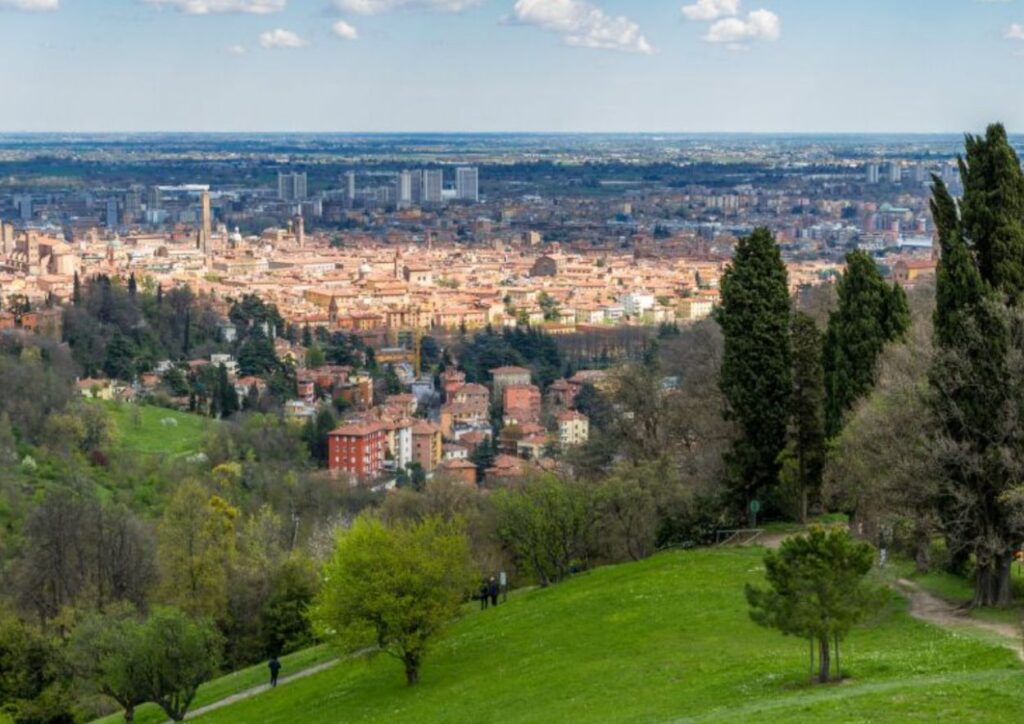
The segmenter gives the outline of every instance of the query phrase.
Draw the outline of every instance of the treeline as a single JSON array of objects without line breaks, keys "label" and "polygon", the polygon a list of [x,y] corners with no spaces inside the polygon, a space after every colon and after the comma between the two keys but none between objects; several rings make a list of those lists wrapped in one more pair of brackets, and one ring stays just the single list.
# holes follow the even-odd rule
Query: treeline
[{"label": "treeline", "polygon": [[[181,633],[183,647],[200,638],[207,642],[199,650],[213,652],[194,661],[205,677],[263,660],[266,655],[306,647],[314,636],[304,612],[319,584],[318,562],[326,553],[335,526],[374,501],[375,496],[323,477],[316,471],[300,431],[275,416],[246,411],[213,426],[197,454],[180,457],[152,456],[126,450],[118,437],[119,431],[103,403],[82,401],[73,394],[78,369],[66,346],[20,334],[0,336],[0,575],[0,710],[18,722],[83,721],[110,709],[109,692],[98,700],[94,674],[82,669],[80,637],[97,635],[98,619],[116,635],[122,625],[152,638],[164,624]],[[195,674],[167,671],[168,680],[185,681]],[[142,425],[141,418],[129,413],[120,425]]]},{"label": "treeline", "polygon": [[457,344],[455,352],[459,366],[466,374],[467,381],[483,384],[491,382],[490,370],[504,366],[521,366],[531,370],[533,378],[543,389],[569,371],[554,338],[540,330],[532,327],[505,329],[499,333],[490,326]]},{"label": "treeline", "polygon": [[837,504],[844,505],[878,537],[912,554],[921,570],[937,565],[974,580],[974,606],[1008,605],[1019,593],[1010,574],[1014,551],[1024,537],[1024,500],[1019,483],[1024,455],[1024,309],[1024,180],[1019,161],[1001,125],[992,125],[983,136],[966,136],[966,154],[959,160],[964,196],[955,200],[939,177],[933,180],[932,214],[939,234],[940,255],[932,314],[919,314],[906,343],[885,352],[875,390],[851,415],[837,442],[827,490]]}]

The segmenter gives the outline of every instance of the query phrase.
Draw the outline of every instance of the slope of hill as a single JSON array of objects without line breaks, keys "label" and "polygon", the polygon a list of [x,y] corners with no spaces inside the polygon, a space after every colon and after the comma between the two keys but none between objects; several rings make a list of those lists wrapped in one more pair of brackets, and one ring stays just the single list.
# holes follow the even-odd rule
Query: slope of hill
[{"label": "slope of hill", "polygon": [[200,717],[208,722],[543,722],[738,721],[763,716],[775,721],[929,718],[968,721],[1024,721],[1024,671],[1012,652],[993,643],[911,619],[905,601],[894,594],[888,607],[869,625],[854,632],[843,648],[844,684],[824,686],[808,684],[808,643],[756,627],[748,618],[742,588],[762,575],[759,548],[666,553],[644,562],[600,569],[553,588],[522,593],[498,608],[483,612],[468,610],[426,661],[418,688],[405,688],[400,665],[382,656],[369,662],[351,661]]},{"label": "slope of hill", "polygon": [[122,449],[137,453],[173,457],[192,454],[202,449],[204,438],[217,423],[209,418],[153,406],[115,403],[104,403],[114,428],[116,444]]}]

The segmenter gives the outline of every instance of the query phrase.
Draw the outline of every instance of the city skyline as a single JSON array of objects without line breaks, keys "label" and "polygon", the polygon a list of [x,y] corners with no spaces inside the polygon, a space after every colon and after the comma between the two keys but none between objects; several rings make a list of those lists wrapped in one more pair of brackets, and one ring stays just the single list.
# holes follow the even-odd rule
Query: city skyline
[{"label": "city skyline", "polygon": [[940,0],[926,5],[869,0],[857,3],[804,3],[787,0],[477,0],[109,0],[101,10],[82,0],[0,0],[0,62],[19,71],[0,79],[0,98],[5,99],[0,132],[213,131],[264,132],[721,132],[782,133],[959,132],[998,117],[1013,131],[1024,128],[1024,102],[1015,91],[1019,64],[1024,63],[1024,1]]}]

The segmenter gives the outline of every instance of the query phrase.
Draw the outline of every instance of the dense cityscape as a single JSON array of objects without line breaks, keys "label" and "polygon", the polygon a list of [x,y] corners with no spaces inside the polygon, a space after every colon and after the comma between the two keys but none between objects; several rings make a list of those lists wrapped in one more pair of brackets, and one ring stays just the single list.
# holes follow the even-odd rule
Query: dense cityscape
[{"label": "dense cityscape", "polygon": [[[761,225],[773,230],[787,263],[791,292],[834,283],[847,251],[861,248],[876,257],[886,273],[906,286],[934,273],[933,227],[927,205],[933,175],[958,189],[958,171],[945,138],[784,139],[618,138],[554,137],[289,137],[193,139],[197,149],[182,150],[189,137],[51,137],[3,138],[2,257],[0,328],[48,329],[60,338],[59,306],[71,302],[77,286],[99,277],[165,291],[186,286],[209,299],[226,319],[233,303],[250,294],[275,307],[286,327],[269,330],[277,354],[295,362],[295,386],[282,402],[285,415],[299,424],[314,420],[319,407],[344,389],[353,404],[349,423],[338,429],[329,467],[364,481],[399,472],[415,461],[430,478],[439,466],[475,481],[476,472],[466,461],[481,439],[493,437],[490,391],[471,383],[460,393],[454,370],[436,386],[422,360],[422,338],[446,341],[485,329],[540,329],[561,339],[577,368],[596,367],[593,374],[640,349],[628,339],[709,317],[719,302],[719,281],[738,239]],[[512,458],[540,459],[559,445],[587,441],[586,417],[566,404],[581,384],[578,372],[555,383],[522,377],[509,390],[493,389],[505,420],[517,429],[499,449]],[[170,359],[139,363],[122,379],[109,379],[101,365],[78,383],[84,393],[124,399],[172,392],[162,377],[173,368]],[[301,336],[351,334],[372,350],[381,366],[376,385],[364,370],[310,364]],[[267,379],[223,353],[189,361],[190,370],[223,363],[240,398],[266,390]],[[393,371],[403,386],[380,405],[385,365]],[[239,332],[228,318],[217,330],[222,342],[233,343]],[[196,409],[188,395],[169,395],[181,410]],[[549,416],[542,398],[565,394]],[[194,176],[207,163],[219,184]],[[374,449],[369,465],[348,448]],[[518,470],[519,463],[505,456],[498,463]]]}]

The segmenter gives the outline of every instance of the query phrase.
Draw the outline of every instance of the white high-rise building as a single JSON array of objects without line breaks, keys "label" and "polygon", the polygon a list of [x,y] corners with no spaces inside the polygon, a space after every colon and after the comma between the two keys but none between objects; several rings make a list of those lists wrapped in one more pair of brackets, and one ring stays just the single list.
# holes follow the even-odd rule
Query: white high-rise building
[{"label": "white high-rise building", "polygon": [[346,200],[350,202],[350,203],[354,201],[356,196],[356,175],[354,171],[348,171],[345,175],[345,186]]},{"label": "white high-rise building", "polygon": [[474,167],[459,167],[456,171],[456,195],[459,200],[469,201],[475,203],[479,201],[479,176],[478,169]]},{"label": "white high-rise building", "polygon": [[867,165],[867,184],[876,185],[880,182],[880,167],[878,163],[871,163]]},{"label": "white high-rise building", "polygon": [[902,166],[897,162],[891,162],[889,165],[889,182],[892,184],[900,184],[902,181]]},{"label": "white high-rise building", "polygon": [[428,204],[438,204],[443,202],[443,171],[440,169],[423,170],[423,195],[422,202]]},{"label": "white high-rise building", "polygon": [[307,196],[307,177],[306,173],[278,173],[278,199],[284,201],[291,201],[304,200]]},{"label": "white high-rise building", "polygon": [[209,191],[202,191],[200,198],[200,227],[197,242],[197,247],[202,253],[208,264],[209,262],[212,250],[211,240],[212,234],[212,219],[210,197]]},{"label": "white high-rise building", "polygon": [[396,175],[396,203],[399,208],[407,208],[411,206],[413,202],[413,174],[409,171],[403,171]]}]

